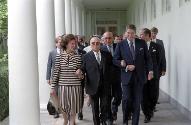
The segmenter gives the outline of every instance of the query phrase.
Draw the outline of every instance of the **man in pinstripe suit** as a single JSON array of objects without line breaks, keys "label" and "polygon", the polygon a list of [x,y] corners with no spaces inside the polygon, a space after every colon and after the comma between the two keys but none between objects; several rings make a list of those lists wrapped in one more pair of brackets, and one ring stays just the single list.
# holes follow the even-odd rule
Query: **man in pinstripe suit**
[{"label": "man in pinstripe suit", "polygon": [[[51,79],[53,70],[55,63],[55,59],[57,54],[60,54],[61,45],[61,41],[62,37],[60,36],[58,36],[55,41],[56,43],[56,48],[54,50],[50,51],[48,59],[47,67],[46,78],[48,84],[50,85],[51,83]],[[54,118],[58,118],[59,116],[59,112],[58,114],[57,110],[54,116]]]}]

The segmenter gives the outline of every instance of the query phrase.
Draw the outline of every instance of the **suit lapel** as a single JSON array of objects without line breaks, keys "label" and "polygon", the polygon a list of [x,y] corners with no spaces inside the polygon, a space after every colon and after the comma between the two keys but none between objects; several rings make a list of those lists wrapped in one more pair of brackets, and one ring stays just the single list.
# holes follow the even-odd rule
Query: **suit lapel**
[{"label": "suit lapel", "polygon": [[57,49],[54,49],[53,54],[53,58],[55,59],[57,55]]},{"label": "suit lapel", "polygon": [[97,65],[99,65],[97,61],[93,51],[90,51],[90,57],[93,63]]},{"label": "suit lapel", "polygon": [[150,41],[149,52],[152,52],[153,43],[151,42]]},{"label": "suit lapel", "polygon": [[139,51],[141,51],[138,49],[140,49],[139,45],[137,41],[137,39],[135,39],[135,60],[137,56]]},{"label": "suit lapel", "polygon": [[128,58],[130,56],[131,59],[133,60],[133,59],[130,49],[129,45],[127,40],[123,42],[125,43],[122,45],[124,45],[124,49],[122,50],[126,50],[125,52],[125,56],[126,54]]},{"label": "suit lapel", "polygon": [[105,58],[106,58],[104,54],[105,53],[101,51],[101,61],[100,66],[102,66],[103,70],[103,74],[105,71],[105,62],[106,64],[105,60],[106,62]]}]

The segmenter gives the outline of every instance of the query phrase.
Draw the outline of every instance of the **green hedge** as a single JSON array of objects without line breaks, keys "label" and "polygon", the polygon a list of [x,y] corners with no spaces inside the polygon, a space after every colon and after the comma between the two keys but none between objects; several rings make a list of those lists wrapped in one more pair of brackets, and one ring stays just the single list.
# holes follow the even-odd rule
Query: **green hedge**
[{"label": "green hedge", "polygon": [[7,54],[2,55],[4,56],[0,55],[0,121],[1,121],[9,115],[9,91],[8,76],[8,67]]}]

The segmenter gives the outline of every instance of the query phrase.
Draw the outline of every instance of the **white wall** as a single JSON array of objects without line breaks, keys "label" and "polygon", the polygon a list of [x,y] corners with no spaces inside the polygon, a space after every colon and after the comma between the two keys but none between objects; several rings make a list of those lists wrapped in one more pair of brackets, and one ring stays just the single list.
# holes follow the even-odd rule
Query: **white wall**
[{"label": "white wall", "polygon": [[[170,12],[166,12],[162,15],[162,0],[156,0],[156,9],[157,15],[155,19],[154,20],[151,16],[151,6],[150,1],[152,0],[134,0],[129,7],[128,15],[130,15],[128,22],[136,24],[138,30],[145,27],[149,28],[154,27],[152,26],[158,27],[159,31],[158,38],[162,39],[164,42],[165,47],[166,51],[167,65],[167,72],[166,76],[161,78],[160,87],[160,88],[183,106],[191,112],[191,64],[190,66],[191,60],[191,55],[190,57],[191,49],[191,42],[190,38],[191,32],[190,30],[191,26],[191,18],[190,14],[191,10],[191,1],[183,4],[182,6],[179,6],[179,0],[170,0],[171,4],[171,10]],[[143,11],[143,5],[144,1],[146,1],[147,7],[147,21],[145,24],[142,19],[143,18],[143,13],[140,13],[140,17],[142,17],[141,19],[137,16],[137,10],[139,9],[133,9],[136,8],[140,8],[140,11]],[[133,19],[133,15],[135,15],[135,20]],[[141,21],[137,21],[138,18]],[[136,23],[140,22],[140,24]]]}]

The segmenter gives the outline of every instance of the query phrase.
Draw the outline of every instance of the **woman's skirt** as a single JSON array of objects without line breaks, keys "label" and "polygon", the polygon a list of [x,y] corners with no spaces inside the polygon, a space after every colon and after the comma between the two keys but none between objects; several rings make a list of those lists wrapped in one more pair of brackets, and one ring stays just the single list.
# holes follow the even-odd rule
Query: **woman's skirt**
[{"label": "woman's skirt", "polygon": [[81,107],[82,103],[82,87],[79,85],[73,85],[69,86],[68,85],[64,86],[59,86],[59,96],[61,111],[62,111],[68,114],[75,113],[79,113],[81,111],[82,105]]}]

